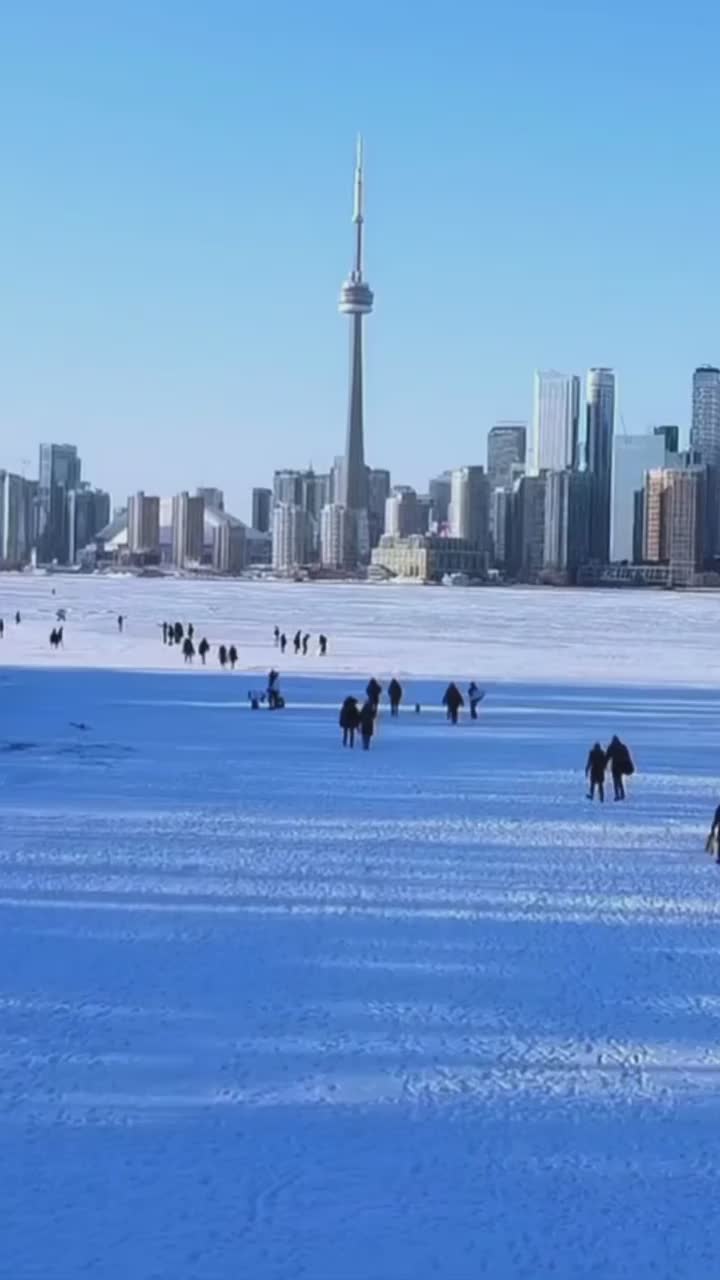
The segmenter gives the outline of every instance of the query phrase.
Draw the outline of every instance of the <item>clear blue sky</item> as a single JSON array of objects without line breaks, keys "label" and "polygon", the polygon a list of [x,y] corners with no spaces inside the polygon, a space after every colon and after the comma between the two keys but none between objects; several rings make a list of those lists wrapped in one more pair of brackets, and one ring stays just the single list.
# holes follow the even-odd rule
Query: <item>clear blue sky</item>
[{"label": "clear blue sky", "polygon": [[0,23],[0,342],[0,463],[16,468],[45,439],[77,441],[90,479],[110,488],[116,502],[137,486],[162,493],[197,484],[224,484],[233,510],[245,514],[250,485],[267,482],[275,465],[328,465],[344,438],[347,342],[336,296],[351,259],[351,183],[355,132],[365,134],[367,170],[367,273],[377,301],[367,328],[367,460],[418,486],[445,466],[484,461],[486,429],[498,418],[529,417],[534,366],[583,372],[590,363],[615,365],[627,430],[666,420],[688,424],[691,370],[699,362],[720,360],[720,170],[718,155],[720,17],[714,3],[478,3],[369,0],[357,11],[339,0],[250,4],[240,0],[27,0],[5,7]]}]

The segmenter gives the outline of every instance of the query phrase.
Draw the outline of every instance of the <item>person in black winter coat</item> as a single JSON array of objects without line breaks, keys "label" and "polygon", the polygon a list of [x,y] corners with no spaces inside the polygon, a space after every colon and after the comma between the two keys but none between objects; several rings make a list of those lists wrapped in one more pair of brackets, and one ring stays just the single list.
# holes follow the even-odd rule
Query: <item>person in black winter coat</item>
[{"label": "person in black winter coat", "polygon": [[369,750],[371,740],[374,733],[374,724],[377,707],[369,699],[363,706],[359,714],[359,725],[362,741],[363,750]]},{"label": "person in black winter coat", "polygon": [[457,724],[459,711],[464,705],[464,701],[459,689],[452,681],[448,686],[443,697],[442,702],[447,711],[447,717],[452,724]]},{"label": "person in black winter coat", "polygon": [[209,643],[205,637],[203,637],[198,647],[198,652],[201,658],[203,666],[206,664],[206,659],[210,649]]},{"label": "person in black winter coat", "polygon": [[614,801],[623,801],[626,797],[624,782],[624,777],[634,773],[634,765],[628,747],[614,734],[606,752],[606,763],[610,767],[614,790]]},{"label": "person in black winter coat", "polygon": [[394,677],[388,687],[388,694],[391,710],[391,716],[396,717],[399,712],[399,707],[402,700],[403,692],[401,685]]},{"label": "person in black winter coat", "polygon": [[311,637],[309,633],[306,633],[302,639],[302,652],[304,656],[307,656],[309,642]]},{"label": "person in black winter coat", "polygon": [[355,734],[360,724],[360,711],[355,697],[347,696],[340,709],[339,724],[343,732],[342,741],[343,747],[354,747]]},{"label": "person in black winter coat", "polygon": [[295,654],[298,655],[300,651],[302,642],[302,635],[300,630],[298,630],[295,635],[293,641],[293,645]]},{"label": "person in black winter coat", "polygon": [[319,637],[319,656],[326,656],[327,652],[327,638],[323,633]]},{"label": "person in black winter coat", "polygon": [[373,707],[376,713],[379,702],[382,692],[382,687],[373,676],[368,683],[366,689],[366,693],[368,701]]},{"label": "person in black winter coat", "polygon": [[180,622],[176,622],[174,626],[174,639],[176,644],[180,644],[183,640],[184,633],[182,625]]},{"label": "person in black winter coat", "polygon": [[596,787],[597,788],[600,802],[604,802],[604,785],[607,762],[606,753],[597,741],[589,751],[585,772],[589,782],[589,791],[586,798],[593,800]]},{"label": "person in black winter coat", "polygon": [[224,669],[227,663],[228,658],[226,646],[224,644],[220,644],[218,651],[218,657],[221,667]]},{"label": "person in black winter coat", "polygon": [[195,653],[195,649],[192,641],[187,637],[186,637],[183,644],[183,650],[184,658],[186,663],[192,663],[193,658]]},{"label": "person in black winter coat", "polygon": [[283,633],[280,637],[280,649],[282,654],[284,654],[287,646],[287,636]]},{"label": "person in black winter coat", "polygon": [[231,645],[228,652],[228,657],[232,670],[234,670],[238,660],[238,652],[235,646]]}]

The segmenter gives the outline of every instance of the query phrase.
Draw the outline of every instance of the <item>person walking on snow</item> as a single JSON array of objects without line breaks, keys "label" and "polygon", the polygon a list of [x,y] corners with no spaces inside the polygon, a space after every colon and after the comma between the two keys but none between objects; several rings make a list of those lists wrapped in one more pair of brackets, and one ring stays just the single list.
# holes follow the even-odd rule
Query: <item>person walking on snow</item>
[{"label": "person walking on snow", "polygon": [[118,632],[121,633],[123,632],[124,623],[124,619],[123,615],[118,615],[117,622]]},{"label": "person walking on snow", "polygon": [[446,708],[448,721],[457,726],[459,711],[464,705],[464,701],[459,689],[452,681],[448,686],[443,697],[442,702]]},{"label": "person walking on snow", "polygon": [[195,649],[193,643],[188,636],[186,637],[183,643],[183,651],[185,663],[192,663],[195,652]]},{"label": "person walking on snow", "polygon": [[231,645],[228,652],[228,656],[232,671],[234,671],[236,665],[238,660],[238,652],[235,646]]},{"label": "person walking on snow", "polygon": [[327,638],[324,634],[320,634],[319,639],[319,656],[326,656],[327,652]]},{"label": "person walking on snow", "polygon": [[283,633],[280,637],[280,646],[281,654],[284,654],[287,646],[287,636]]},{"label": "person walking on snow", "polygon": [[468,686],[468,697],[470,709],[471,719],[478,720],[477,709],[478,706],[485,696],[474,681]]},{"label": "person walking on snow", "polygon": [[388,687],[388,696],[390,704],[392,717],[397,717],[399,713],[399,709],[403,695],[403,691],[401,686],[397,679],[393,678]]},{"label": "person walking on snow", "polygon": [[280,637],[280,628],[276,625],[273,633],[274,637],[274,641],[275,647],[279,647]]},{"label": "person walking on snow", "polygon": [[299,654],[302,642],[302,635],[300,630],[298,630],[295,635],[293,641],[295,655]]},{"label": "person walking on snow", "polygon": [[0,619],[0,638],[1,640],[4,636],[4,619]]},{"label": "person walking on snow", "polygon": [[373,707],[376,714],[382,692],[382,685],[372,676],[366,688],[366,693],[368,701]]},{"label": "person walking on snow", "polygon": [[310,634],[306,633],[302,639],[302,650],[303,656],[307,656],[308,651],[308,647],[310,639]]},{"label": "person walking on snow", "polygon": [[614,801],[623,801],[626,797],[624,782],[624,776],[631,776],[634,772],[634,765],[628,747],[614,734],[606,752],[606,762],[610,767],[614,790]]},{"label": "person walking on snow", "polygon": [[376,707],[369,699],[363,706],[359,714],[359,726],[361,735],[363,751],[369,750],[371,740],[374,734],[376,710]]},{"label": "person walking on snow", "polygon": [[597,788],[600,802],[604,803],[604,783],[607,764],[606,753],[597,741],[589,752],[587,760],[585,773],[589,783],[589,790],[586,797],[592,801],[594,797],[595,789]]},{"label": "person walking on snow", "polygon": [[167,645],[168,633],[168,626],[167,622],[163,622],[162,625],[163,640],[163,644]]},{"label": "person walking on snow", "polygon": [[204,667],[206,664],[206,659],[210,649],[209,643],[204,636],[198,647],[198,652]]},{"label": "person walking on snow", "polygon": [[360,712],[355,697],[347,696],[342,704],[339,717],[339,724],[343,732],[342,737],[342,747],[354,747],[355,734],[360,724]]},{"label": "person walking on snow", "polygon": [[224,669],[227,663],[227,650],[225,644],[220,644],[218,652],[218,657],[221,667]]}]

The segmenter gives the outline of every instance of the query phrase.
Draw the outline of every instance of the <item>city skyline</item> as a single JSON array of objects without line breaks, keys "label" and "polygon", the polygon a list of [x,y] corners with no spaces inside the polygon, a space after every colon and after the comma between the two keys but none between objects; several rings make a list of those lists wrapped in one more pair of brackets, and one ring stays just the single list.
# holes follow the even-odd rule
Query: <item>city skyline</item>
[{"label": "city skyline", "polygon": [[[359,37],[348,11],[300,15],[290,6],[250,17],[219,0],[217,24],[184,6],[172,16],[130,2],[120,11],[31,14],[14,8],[4,28],[1,87],[8,124],[8,178],[0,223],[8,258],[1,317],[7,373],[0,394],[7,466],[18,472],[42,440],[74,440],[97,482],[123,494],[142,482],[152,491],[214,481],[220,469],[236,510],[281,457],[298,466],[332,457],[343,431],[346,401],[345,333],[331,305],[346,261],[345,178],[352,139],[361,127],[372,158],[372,273],[383,299],[368,336],[367,415],[391,471],[418,486],[443,467],[482,457],[487,430],[500,418],[530,420],[533,368],[611,366],[621,375],[619,410],[631,434],[666,419],[690,427],[684,370],[717,359],[713,302],[719,281],[713,254],[717,180],[707,165],[717,89],[710,59],[719,17],[708,8],[701,41],[671,13],[610,3],[604,24],[526,5],[485,13],[463,3],[459,23],[421,12],[409,28],[400,13],[369,2]],[[587,94],[582,71],[588,39],[598,60],[610,59],[617,75],[612,101]],[[364,58],[373,92],[347,93],[349,47]],[[483,76],[476,76],[475,48],[483,48]]]}]

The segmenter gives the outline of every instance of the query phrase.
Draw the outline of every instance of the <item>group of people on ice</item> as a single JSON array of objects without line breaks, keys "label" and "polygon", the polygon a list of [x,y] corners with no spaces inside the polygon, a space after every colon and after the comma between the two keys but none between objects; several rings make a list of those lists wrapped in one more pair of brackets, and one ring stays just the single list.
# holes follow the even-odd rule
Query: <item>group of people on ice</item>
[{"label": "group of people on ice", "polygon": [[623,801],[626,797],[624,780],[636,771],[628,746],[615,734],[606,749],[597,741],[589,751],[585,772],[589,787],[587,798],[592,801],[597,791],[600,802],[604,802],[606,773],[609,767],[611,773],[615,801]]},{"label": "group of people on ice", "polygon": [[[306,657],[309,651],[309,647],[312,637],[311,633],[305,633],[300,629],[295,632],[292,643],[293,649],[296,656],[301,654]],[[281,654],[285,654],[288,644],[288,636],[276,625],[273,633],[275,646],[280,649]],[[327,655],[328,639],[322,632],[318,637],[318,656],[323,657]]]},{"label": "group of people on ice", "polygon": [[[356,732],[361,736],[363,749],[368,750],[373,736],[383,688],[376,678],[372,676],[366,688],[366,697],[362,705],[356,697],[351,695],[345,698],[340,708],[339,723],[342,733],[342,746],[353,748]],[[464,705],[464,699],[456,684],[450,683],[443,696],[442,704],[446,709],[448,721],[457,725],[460,710]],[[402,686],[394,676],[388,684],[387,694],[392,719],[398,716],[404,693]],[[467,690],[472,720],[477,718],[477,707],[485,695],[473,681]],[[418,714],[421,709],[419,704],[415,704],[415,710]]]}]

